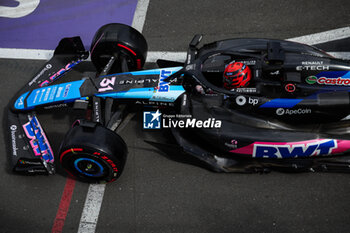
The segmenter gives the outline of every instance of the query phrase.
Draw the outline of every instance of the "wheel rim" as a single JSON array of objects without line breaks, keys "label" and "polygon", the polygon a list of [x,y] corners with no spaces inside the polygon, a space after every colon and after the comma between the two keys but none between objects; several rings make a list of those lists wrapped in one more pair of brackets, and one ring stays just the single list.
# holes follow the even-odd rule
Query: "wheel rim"
[{"label": "wheel rim", "polygon": [[101,177],[104,173],[104,169],[102,165],[98,162],[95,160],[87,158],[79,158],[74,161],[74,166],[77,171],[82,174],[91,177]]}]

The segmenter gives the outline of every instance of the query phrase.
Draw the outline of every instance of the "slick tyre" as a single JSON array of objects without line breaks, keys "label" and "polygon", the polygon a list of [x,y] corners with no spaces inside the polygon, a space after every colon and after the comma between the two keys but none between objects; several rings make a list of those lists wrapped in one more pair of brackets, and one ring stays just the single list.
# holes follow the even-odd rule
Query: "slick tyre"
[{"label": "slick tyre", "polygon": [[124,141],[118,134],[98,124],[92,123],[85,123],[83,124],[77,125],[70,129],[66,135],[64,140],[61,145],[59,158],[63,168],[72,176],[83,182],[96,183],[103,183],[115,181],[122,173],[126,161],[127,151],[127,147]]},{"label": "slick tyre", "polygon": [[115,23],[111,23],[103,26],[96,32],[91,45],[91,59],[94,65],[100,73],[113,55],[118,60],[113,65],[109,73],[114,73],[121,72],[121,65],[122,57],[126,59],[128,67],[130,71],[140,70],[143,66],[146,59],[148,46],[146,41],[143,35],[135,29],[127,25]]}]

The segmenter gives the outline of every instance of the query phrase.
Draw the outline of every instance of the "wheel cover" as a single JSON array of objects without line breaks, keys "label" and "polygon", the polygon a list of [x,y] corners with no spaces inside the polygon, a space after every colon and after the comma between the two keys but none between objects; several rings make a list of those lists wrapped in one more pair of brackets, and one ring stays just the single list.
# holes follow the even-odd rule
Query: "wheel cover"
[{"label": "wheel cover", "polygon": [[99,177],[103,176],[104,172],[104,168],[103,167],[98,161],[88,158],[80,158],[74,161],[74,166],[77,171],[87,176],[94,177]]}]

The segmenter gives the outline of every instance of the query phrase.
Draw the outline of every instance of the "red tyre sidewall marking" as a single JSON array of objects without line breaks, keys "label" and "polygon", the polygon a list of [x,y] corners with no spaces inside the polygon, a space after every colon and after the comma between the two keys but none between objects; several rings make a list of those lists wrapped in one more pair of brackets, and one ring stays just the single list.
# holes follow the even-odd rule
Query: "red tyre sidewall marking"
[{"label": "red tyre sidewall marking", "polygon": [[[112,168],[114,174],[116,174],[118,173],[118,169],[115,163],[106,156],[104,155],[101,156],[101,153],[97,152],[94,152],[93,154],[98,156],[108,163]],[[60,157],[60,161],[62,164],[63,157],[70,152],[73,153],[78,152],[82,152],[85,150],[82,148],[70,148],[72,149],[68,149],[61,153]],[[69,171],[65,169],[72,177],[76,177],[74,175],[69,172]]]},{"label": "red tyre sidewall marking", "polygon": [[126,46],[121,44],[117,44],[118,46],[127,50],[133,54],[135,57],[137,55],[136,52],[135,52],[130,48]]},{"label": "red tyre sidewall marking", "polygon": [[70,152],[74,153],[75,152],[79,151],[80,152],[84,150],[81,148],[72,148],[70,149],[69,149],[61,153],[60,157],[60,161],[62,164],[62,160],[65,155]]},{"label": "red tyre sidewall marking", "polygon": [[97,152],[94,152],[94,155],[96,155],[103,159],[104,160],[111,166],[114,173],[117,173],[118,171],[116,164],[106,156],[105,155],[101,156],[101,153]]}]

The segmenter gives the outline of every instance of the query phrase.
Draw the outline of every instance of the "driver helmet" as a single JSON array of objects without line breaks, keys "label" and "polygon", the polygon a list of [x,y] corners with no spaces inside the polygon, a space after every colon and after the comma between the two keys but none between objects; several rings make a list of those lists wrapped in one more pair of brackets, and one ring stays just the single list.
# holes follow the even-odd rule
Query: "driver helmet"
[{"label": "driver helmet", "polygon": [[251,77],[251,72],[250,68],[246,65],[240,62],[232,62],[225,68],[223,76],[223,85],[226,89],[230,90],[234,88],[245,87],[249,84]]}]

